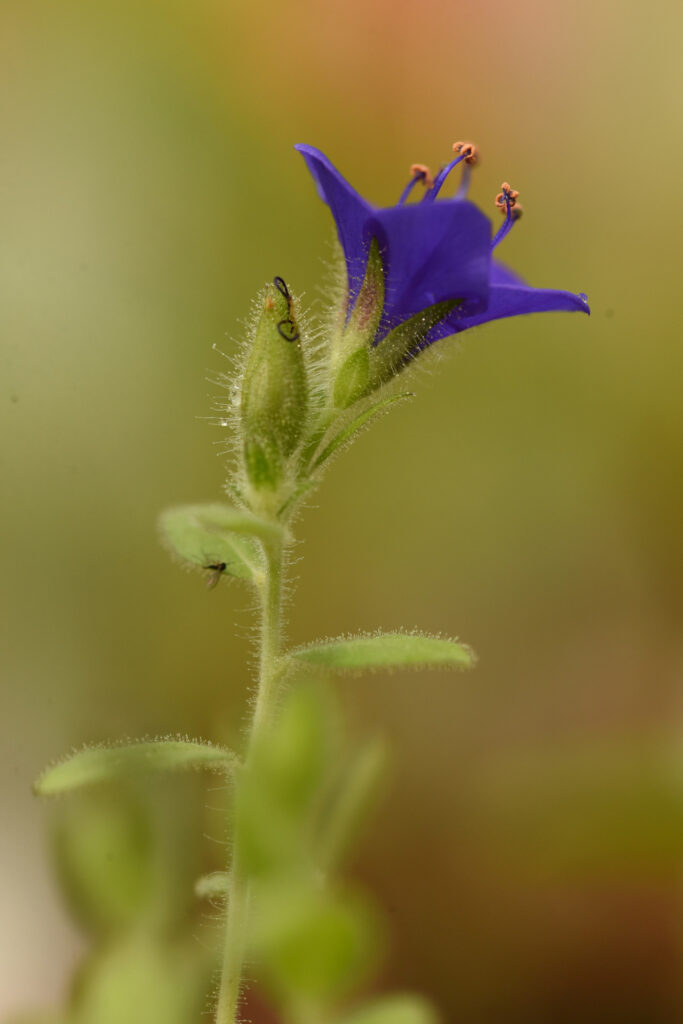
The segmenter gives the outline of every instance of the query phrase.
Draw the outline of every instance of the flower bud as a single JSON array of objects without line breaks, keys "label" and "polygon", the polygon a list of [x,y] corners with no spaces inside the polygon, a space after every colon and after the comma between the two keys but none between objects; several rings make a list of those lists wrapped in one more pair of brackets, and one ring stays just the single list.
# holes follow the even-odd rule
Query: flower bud
[{"label": "flower bud", "polygon": [[252,485],[257,489],[277,487],[282,477],[285,460],[296,450],[305,426],[308,403],[308,383],[297,323],[292,308],[292,299],[284,281],[278,277],[267,287],[260,316],[244,371],[241,389],[241,420],[244,433],[244,456],[246,472]]}]

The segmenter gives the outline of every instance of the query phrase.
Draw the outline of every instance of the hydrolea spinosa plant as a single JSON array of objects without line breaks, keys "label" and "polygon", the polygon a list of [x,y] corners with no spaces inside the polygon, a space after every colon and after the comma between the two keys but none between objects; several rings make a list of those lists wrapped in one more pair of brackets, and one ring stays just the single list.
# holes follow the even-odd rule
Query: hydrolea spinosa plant
[{"label": "hydrolea spinosa plant", "polygon": [[[125,773],[193,766],[223,771],[231,782],[230,855],[225,873],[200,880],[197,892],[220,901],[224,913],[215,1024],[232,1024],[239,1020],[246,965],[287,1024],[434,1024],[434,1010],[420,998],[401,994],[355,1005],[351,994],[371,963],[378,925],[363,897],[345,887],[338,878],[339,864],[382,767],[382,747],[374,742],[351,753],[343,749],[322,676],[341,671],[416,666],[469,667],[474,660],[469,648],[453,640],[405,631],[344,637],[287,649],[282,634],[283,593],[293,517],[334,456],[375,418],[411,394],[403,386],[424,351],[447,337],[492,320],[534,312],[589,310],[584,295],[531,287],[496,259],[497,249],[521,214],[517,192],[504,182],[495,201],[504,218],[493,238],[489,219],[465,197],[478,152],[472,143],[458,142],[452,160],[433,177],[425,165],[413,165],[410,180],[395,207],[377,208],[360,196],[318,149],[297,145],[321,197],[332,212],[341,249],[343,286],[322,330],[309,334],[306,317],[284,279],[276,276],[257,297],[250,331],[234,374],[220,378],[228,397],[215,409],[221,424],[230,428],[233,463],[226,490],[232,502],[176,507],[161,515],[163,540],[180,559],[204,572],[211,588],[227,575],[245,581],[257,593],[261,611],[258,679],[245,749],[239,755],[219,747],[181,740],[148,742],[80,752],[44,773],[35,786],[43,794],[61,792]],[[454,197],[442,198],[442,188],[459,164],[463,173]],[[424,189],[420,202],[413,202],[417,185]]]}]

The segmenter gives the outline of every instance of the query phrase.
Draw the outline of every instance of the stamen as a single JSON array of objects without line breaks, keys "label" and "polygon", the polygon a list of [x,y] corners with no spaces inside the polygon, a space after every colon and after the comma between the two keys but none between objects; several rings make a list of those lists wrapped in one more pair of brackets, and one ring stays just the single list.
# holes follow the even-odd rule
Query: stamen
[{"label": "stamen", "polygon": [[407,200],[415,185],[420,182],[428,189],[432,188],[433,184],[433,179],[430,171],[427,165],[421,164],[412,164],[410,168],[411,179],[400,197],[398,205],[404,204]]},{"label": "stamen", "polygon": [[514,207],[519,194],[517,190],[512,189],[508,182],[504,181],[501,186],[501,192],[496,196],[495,205],[505,213],[510,207]]},{"label": "stamen", "polygon": [[458,155],[441,169],[437,175],[431,188],[424,196],[424,200],[432,201],[435,199],[449,174],[457,165],[464,161],[466,165],[461,183],[455,198],[463,198],[466,194],[469,183],[470,170],[479,160],[479,149],[474,143],[460,141],[453,144],[453,151]]},{"label": "stamen", "polygon": [[501,186],[501,192],[496,196],[495,205],[505,216],[504,222],[498,230],[491,243],[491,250],[500,244],[510,231],[514,222],[522,216],[523,210],[517,201],[519,194],[517,190],[512,189],[508,182],[503,182]]},{"label": "stamen", "polygon": [[462,155],[468,165],[473,166],[479,162],[480,155],[478,147],[473,142],[467,141],[457,141],[452,147],[454,152]]}]

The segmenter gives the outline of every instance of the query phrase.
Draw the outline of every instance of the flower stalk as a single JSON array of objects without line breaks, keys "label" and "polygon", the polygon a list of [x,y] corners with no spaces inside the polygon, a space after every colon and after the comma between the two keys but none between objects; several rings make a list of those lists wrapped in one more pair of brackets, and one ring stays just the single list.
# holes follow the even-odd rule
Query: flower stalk
[{"label": "flower stalk", "polygon": [[[240,785],[242,773],[250,772],[254,755],[270,722],[277,703],[280,663],[284,553],[282,539],[263,543],[265,563],[265,577],[260,592],[262,606],[261,615],[258,687],[247,739],[245,762],[235,781],[236,788]],[[227,909],[221,978],[215,1020],[217,1024],[233,1024],[237,1022],[249,923],[250,895],[250,879],[243,863],[238,815],[233,814],[234,831],[227,902]]]}]

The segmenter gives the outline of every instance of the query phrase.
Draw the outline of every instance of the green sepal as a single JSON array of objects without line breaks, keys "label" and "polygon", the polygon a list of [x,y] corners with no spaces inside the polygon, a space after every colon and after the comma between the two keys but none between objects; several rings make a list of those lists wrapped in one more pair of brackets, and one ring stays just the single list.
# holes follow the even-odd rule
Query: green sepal
[{"label": "green sepal", "polygon": [[383,398],[361,412],[331,440],[314,460],[311,466],[312,471],[318,468],[343,446],[351,442],[358,433],[376,417],[386,411],[396,403],[415,396],[411,392],[404,393]]},{"label": "green sepal", "polygon": [[334,341],[331,354],[331,385],[333,405],[338,409],[345,409],[367,393],[370,385],[370,350],[381,319],[384,303],[384,268],[378,241],[374,237],[369,247],[365,277],[347,324]]},{"label": "green sepal", "polygon": [[333,401],[336,408],[342,410],[347,408],[363,397],[367,392],[369,384],[370,364],[370,357],[368,348],[364,346],[357,349],[344,363],[337,374],[334,385]]},{"label": "green sepal", "polygon": [[378,239],[373,236],[368,251],[368,258],[364,280],[344,332],[347,338],[354,336],[372,341],[378,329],[383,311],[385,295],[385,271]]},{"label": "green sepal", "polygon": [[352,671],[411,668],[471,668],[477,659],[471,649],[455,640],[423,634],[396,632],[341,637],[295,649],[289,654],[300,661],[334,671]]},{"label": "green sepal", "polygon": [[248,512],[218,503],[182,506],[165,510],[160,516],[159,525],[162,536],[171,550],[184,561],[207,570],[213,565],[225,564],[224,573],[235,577],[260,582],[263,575],[260,552],[253,537],[266,542],[280,538],[283,532],[278,524],[257,518]]},{"label": "green sepal", "polygon": [[194,888],[195,894],[199,899],[225,899],[228,893],[230,877],[228,872],[215,871],[208,874],[203,875],[196,880]]},{"label": "green sepal", "polygon": [[433,1007],[425,1000],[418,996],[410,994],[398,994],[381,998],[358,1009],[340,1020],[337,1024],[438,1024],[439,1019]]},{"label": "green sepal", "polygon": [[387,334],[378,345],[372,347],[370,357],[370,388],[375,389],[392,379],[408,365],[431,329],[460,304],[461,300],[450,300],[433,305],[421,311],[402,323]]},{"label": "green sepal", "polygon": [[204,768],[215,771],[231,771],[237,763],[236,755],[227,749],[202,742],[175,739],[171,740],[143,741],[107,747],[87,747],[70,755],[58,763],[49,767],[38,777],[33,786],[35,794],[41,796],[51,796],[75,790],[98,783],[154,772]]},{"label": "green sepal", "polygon": [[305,428],[308,409],[308,381],[298,327],[293,309],[293,301],[281,279],[276,278],[274,283],[268,285],[262,300],[262,308],[240,385],[241,401],[240,412],[244,438],[245,470],[254,489],[275,488],[281,480],[284,461],[296,450]]}]

